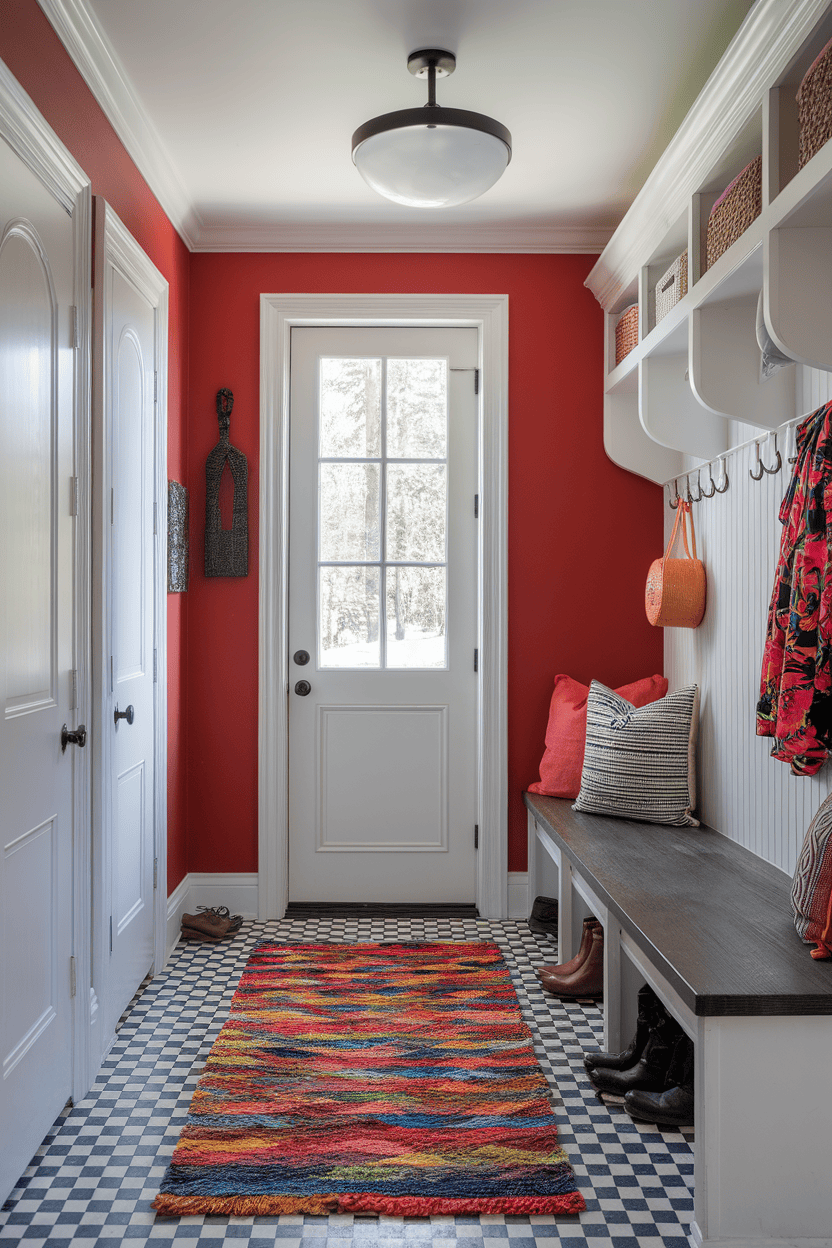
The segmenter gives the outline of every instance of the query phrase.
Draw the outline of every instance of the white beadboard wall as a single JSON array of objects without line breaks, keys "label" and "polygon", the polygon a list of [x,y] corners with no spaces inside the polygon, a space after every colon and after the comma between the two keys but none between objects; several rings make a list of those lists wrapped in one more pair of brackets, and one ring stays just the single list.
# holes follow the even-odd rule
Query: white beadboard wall
[{"label": "white beadboard wall", "polygon": [[[786,455],[795,453],[792,433],[785,446],[778,440],[783,457],[782,470],[755,483],[748,475],[756,460],[753,445],[727,457],[730,486],[726,493],[693,505],[698,554],[706,564],[708,583],[707,614],[698,629],[664,629],[665,672],[672,690],[696,681],[701,689],[700,731],[698,753],[698,815],[703,821],[792,875],[809,821],[832,788],[832,760],[813,778],[795,778],[786,764],[770,758],[772,739],[755,736],[755,721],[765,629],[781,533],[778,512],[792,470]],[[798,410],[808,414],[832,397],[832,374],[796,367]],[[761,431],[732,421],[728,445],[738,445]],[[665,543],[669,538],[675,514],[666,506]],[[772,439],[761,449],[764,463],[773,463]],[[691,478],[693,494],[697,493],[695,472]]]}]

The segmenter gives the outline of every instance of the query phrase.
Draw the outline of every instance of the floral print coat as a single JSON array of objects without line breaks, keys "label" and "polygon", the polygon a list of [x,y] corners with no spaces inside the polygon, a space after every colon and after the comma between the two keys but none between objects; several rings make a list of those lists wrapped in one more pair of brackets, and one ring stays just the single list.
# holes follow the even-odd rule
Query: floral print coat
[{"label": "floral print coat", "polygon": [[784,526],[770,607],[762,667],[761,694],[757,709],[757,735],[777,738],[771,756],[790,764],[793,775],[813,776],[825,762],[832,742],[832,401],[808,417],[797,431],[797,462],[778,516]]}]

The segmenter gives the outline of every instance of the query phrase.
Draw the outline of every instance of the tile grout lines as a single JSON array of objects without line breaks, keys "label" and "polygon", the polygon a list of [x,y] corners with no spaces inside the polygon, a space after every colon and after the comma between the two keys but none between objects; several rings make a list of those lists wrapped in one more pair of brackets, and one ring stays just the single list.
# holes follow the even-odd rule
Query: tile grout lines
[{"label": "tile grout lines", "polygon": [[[134,1248],[232,1248],[228,1241],[246,1241],[238,1248],[348,1247],[489,1248],[528,1248],[687,1248],[692,1206],[693,1161],[689,1134],[633,1122],[620,1107],[602,1105],[583,1072],[582,1051],[602,1046],[603,1014],[593,1002],[565,1002],[541,993],[534,967],[557,959],[552,941],[531,932],[525,922],[450,918],[299,918],[267,923],[247,922],[237,939],[217,945],[178,945],[164,972],[140,991],[124,1016],[114,1044],[87,1098],[62,1113],[0,1214],[0,1248],[111,1248],[127,1239]],[[445,1216],[418,1218],[286,1215],[271,1218],[195,1217],[156,1220],[150,1207],[184,1121],[198,1076],[227,1014],[233,993],[252,947],[260,940],[496,940],[507,959],[523,1013],[535,1036],[535,1052],[550,1083],[559,1134],[588,1205],[581,1217]]]}]

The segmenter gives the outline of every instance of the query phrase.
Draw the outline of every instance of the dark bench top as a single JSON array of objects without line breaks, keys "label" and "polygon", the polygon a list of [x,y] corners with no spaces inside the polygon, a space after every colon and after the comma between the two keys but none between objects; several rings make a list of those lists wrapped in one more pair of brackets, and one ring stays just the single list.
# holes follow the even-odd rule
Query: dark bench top
[{"label": "dark bench top", "polygon": [[525,804],[621,926],[695,1014],[705,1016],[795,1015],[832,1014],[832,960],[815,961],[795,932],[789,900],[791,881],[783,872],[712,829],[669,827],[573,812],[571,801],[524,793]]}]

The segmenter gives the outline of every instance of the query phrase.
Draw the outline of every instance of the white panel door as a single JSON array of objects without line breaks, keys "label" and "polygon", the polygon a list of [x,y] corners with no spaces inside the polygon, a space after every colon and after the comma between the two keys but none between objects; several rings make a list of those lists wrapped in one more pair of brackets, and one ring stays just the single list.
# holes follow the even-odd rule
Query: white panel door
[{"label": "white panel door", "polygon": [[73,687],[73,522],[70,504],[73,463],[73,227],[71,218],[4,142],[0,143],[0,933],[0,1203],[22,1173],[71,1093],[72,1036],[70,994],[72,931],[73,766],[77,745],[61,748],[62,725],[75,730]]},{"label": "white panel door", "polygon": [[477,333],[476,329],[355,328],[294,328],[291,351],[289,642],[289,901],[298,902],[474,903],[475,897],[476,751],[478,590],[477,585]]},{"label": "white panel door", "polygon": [[110,749],[103,752],[109,775],[105,787],[110,805],[109,835],[104,837],[110,862],[110,958],[107,982],[106,1036],[111,1034],[119,1017],[154,961],[154,910],[153,879],[154,840],[154,402],[155,309],[115,265],[108,265],[104,362],[105,497],[110,497],[110,538],[108,556],[110,685],[102,728],[110,736]]}]

